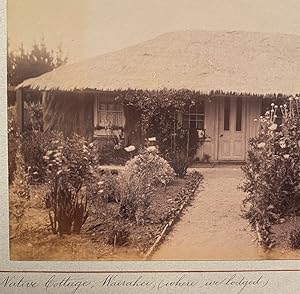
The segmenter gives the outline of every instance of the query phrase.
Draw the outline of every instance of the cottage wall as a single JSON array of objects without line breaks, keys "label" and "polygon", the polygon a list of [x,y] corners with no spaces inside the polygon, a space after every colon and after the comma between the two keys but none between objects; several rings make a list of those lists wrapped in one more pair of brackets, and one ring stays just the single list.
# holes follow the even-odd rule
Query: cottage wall
[{"label": "cottage wall", "polygon": [[76,133],[84,137],[88,140],[92,140],[94,131],[93,118],[94,95],[87,93],[61,92],[50,92],[45,95],[43,100],[44,112],[44,131],[55,131],[53,130],[61,131],[66,136],[71,136]]}]

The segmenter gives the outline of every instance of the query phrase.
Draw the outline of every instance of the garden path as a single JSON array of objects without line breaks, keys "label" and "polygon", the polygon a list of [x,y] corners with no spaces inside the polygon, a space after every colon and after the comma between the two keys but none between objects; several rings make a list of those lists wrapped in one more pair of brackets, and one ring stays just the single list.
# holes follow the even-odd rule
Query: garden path
[{"label": "garden path", "polygon": [[194,259],[201,260],[264,259],[266,256],[262,249],[258,247],[254,241],[255,237],[254,233],[250,231],[247,220],[240,218],[241,211],[240,206],[245,195],[236,187],[241,184],[242,176],[241,170],[239,166],[223,166],[225,167],[205,168],[196,169],[203,174],[204,180],[197,193],[192,203],[192,206],[188,207],[180,220],[174,227],[164,242],[155,253],[152,258],[154,260],[161,259],[192,260]]}]

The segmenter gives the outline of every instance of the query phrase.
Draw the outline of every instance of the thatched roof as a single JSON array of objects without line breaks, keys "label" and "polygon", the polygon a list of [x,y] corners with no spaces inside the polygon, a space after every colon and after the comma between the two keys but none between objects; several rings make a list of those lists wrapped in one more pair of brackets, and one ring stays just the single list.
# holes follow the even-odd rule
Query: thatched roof
[{"label": "thatched roof", "polygon": [[181,31],[161,35],[154,39],[114,52],[102,55],[80,62],[63,66],[42,76],[24,81],[19,87],[28,87],[41,90],[66,90],[64,91],[91,89],[100,90],[124,90],[131,89],[156,90],[164,88],[173,89],[187,89],[199,91],[207,94],[213,91],[244,93],[264,95],[269,94],[278,94],[293,95],[300,92],[300,36],[283,34],[242,32],[217,32],[195,31]]}]

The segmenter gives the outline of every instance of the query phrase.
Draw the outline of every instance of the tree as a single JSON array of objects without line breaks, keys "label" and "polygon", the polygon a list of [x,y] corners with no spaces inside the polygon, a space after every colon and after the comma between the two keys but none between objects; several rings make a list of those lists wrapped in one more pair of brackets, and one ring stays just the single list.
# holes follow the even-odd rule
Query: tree
[{"label": "tree", "polygon": [[8,86],[15,86],[19,84],[23,81],[29,78],[33,78],[50,71],[66,63],[68,58],[63,54],[62,47],[58,46],[57,52],[48,49],[43,39],[38,43],[34,43],[30,51],[25,50],[22,43],[16,51],[8,50],[7,67],[7,72]]}]

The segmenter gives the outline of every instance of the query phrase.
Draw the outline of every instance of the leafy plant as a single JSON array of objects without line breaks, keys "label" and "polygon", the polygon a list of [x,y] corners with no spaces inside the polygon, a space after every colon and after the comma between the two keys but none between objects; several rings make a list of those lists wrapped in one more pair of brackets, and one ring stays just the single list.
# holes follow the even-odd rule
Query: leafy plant
[{"label": "leafy plant", "polygon": [[87,188],[85,185],[92,181],[92,146],[87,144],[84,139],[77,135],[71,138],[64,138],[62,134],[58,133],[53,141],[52,140],[48,150],[43,158],[47,162],[48,172],[48,183],[50,187],[49,203],[50,208],[49,215],[52,230],[54,234],[58,233],[62,235],[65,233],[69,234],[70,232],[79,233],[88,216],[87,205],[88,198],[87,193]]},{"label": "leafy plant", "polygon": [[[174,162],[178,165],[182,166],[187,165],[191,162],[195,154],[200,143],[196,129],[190,129],[190,130],[183,128],[179,114],[188,112],[191,105],[195,104],[201,97],[200,93],[187,90],[172,90],[164,89],[157,91],[138,91],[131,90],[123,92],[118,98],[121,101],[126,105],[134,106],[140,114],[140,119],[138,123],[146,137],[156,137],[161,155],[171,163],[174,161],[171,159],[175,157]],[[181,153],[186,154],[187,159],[182,162],[183,158]],[[180,159],[181,163],[177,163]]]},{"label": "leafy plant", "polygon": [[299,249],[300,247],[300,229],[293,229],[290,233],[289,239],[291,247],[295,249]]},{"label": "leafy plant", "polygon": [[[260,118],[261,128],[257,137],[250,140],[250,148],[247,162],[242,168],[245,178],[244,184],[241,188],[247,195],[243,202],[244,204],[244,215],[249,221],[254,228],[259,224],[259,229],[267,223],[266,227],[277,221],[284,216],[297,213],[300,206],[300,138],[300,126],[299,97],[294,99],[290,98],[287,104],[282,105],[279,107],[273,103],[271,105],[271,110],[266,112],[266,115]],[[283,119],[282,124],[278,127],[278,112],[282,113]],[[261,241],[268,247],[268,241],[269,235],[266,234],[265,240]]]},{"label": "leafy plant", "polygon": [[152,186],[158,185],[165,186],[173,182],[175,176],[174,171],[167,161],[154,152],[150,152],[146,150],[142,150],[140,154],[136,156],[125,164],[124,172],[130,177],[135,176],[144,180],[145,180],[144,184]]},{"label": "leafy plant", "polygon": [[16,158],[16,169],[14,178],[9,188],[10,208],[9,210],[11,219],[10,226],[14,223],[16,225],[13,231],[17,234],[19,230],[22,226],[22,221],[25,215],[27,208],[29,207],[30,193],[28,181],[28,175],[26,172],[23,157],[19,145],[17,145]]},{"label": "leafy plant", "polygon": [[149,206],[150,197],[152,192],[155,188],[155,186],[166,186],[174,181],[175,173],[167,161],[162,158],[155,152],[151,152],[144,150],[139,154],[125,164],[125,168],[121,171],[118,177],[118,188],[120,200],[120,207],[119,212],[121,216],[131,219],[134,218],[138,224],[143,224],[146,218],[146,213]]},{"label": "leafy plant", "polygon": [[17,166],[16,163],[16,159],[18,146],[20,143],[20,138],[19,134],[17,130],[16,119],[16,107],[13,106],[8,108],[8,162],[9,182],[10,185],[13,182]]}]

